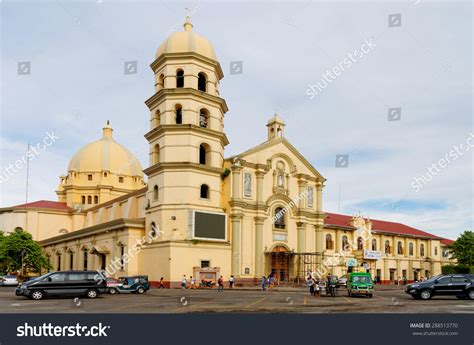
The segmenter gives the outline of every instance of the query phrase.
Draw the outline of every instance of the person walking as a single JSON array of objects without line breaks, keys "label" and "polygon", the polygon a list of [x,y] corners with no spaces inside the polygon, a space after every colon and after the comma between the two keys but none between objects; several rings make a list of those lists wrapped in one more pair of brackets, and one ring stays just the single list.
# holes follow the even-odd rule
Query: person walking
[{"label": "person walking", "polygon": [[407,278],[405,275],[403,278],[404,285],[407,285]]},{"label": "person walking", "polygon": [[320,297],[320,283],[318,279],[314,279],[314,296],[318,298]]},{"label": "person walking", "polygon": [[314,282],[312,277],[311,274],[308,274],[306,281],[307,285],[309,288],[310,293],[313,297],[314,293]]},{"label": "person walking", "polygon": [[270,274],[269,279],[269,290],[272,290],[274,286],[274,282],[275,280],[273,274]]},{"label": "person walking", "polygon": [[232,274],[229,279],[229,288],[232,289],[233,289],[234,285],[234,277]]},{"label": "person walking", "polygon": [[181,287],[184,291],[187,287],[187,279],[185,273],[182,278],[181,285]]},{"label": "person walking", "polygon": [[164,285],[163,277],[161,277],[159,283],[159,289],[165,288]]},{"label": "person walking", "polygon": [[224,290],[224,280],[222,275],[221,275],[218,280],[218,292],[223,292]]},{"label": "person walking", "polygon": [[262,276],[262,280],[261,283],[262,287],[262,291],[266,291],[266,277],[264,276]]},{"label": "person walking", "polygon": [[195,280],[191,275],[190,278],[190,288],[193,289],[194,289],[195,284]]}]

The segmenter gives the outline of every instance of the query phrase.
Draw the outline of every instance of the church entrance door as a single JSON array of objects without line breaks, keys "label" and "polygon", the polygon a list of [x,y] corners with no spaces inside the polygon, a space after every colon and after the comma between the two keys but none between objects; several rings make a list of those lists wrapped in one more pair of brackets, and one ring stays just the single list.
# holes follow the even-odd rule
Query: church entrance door
[{"label": "church entrance door", "polygon": [[276,279],[277,283],[289,282],[289,277],[290,263],[292,259],[293,254],[289,252],[285,247],[281,246],[276,246],[270,254],[271,256],[271,272]]}]

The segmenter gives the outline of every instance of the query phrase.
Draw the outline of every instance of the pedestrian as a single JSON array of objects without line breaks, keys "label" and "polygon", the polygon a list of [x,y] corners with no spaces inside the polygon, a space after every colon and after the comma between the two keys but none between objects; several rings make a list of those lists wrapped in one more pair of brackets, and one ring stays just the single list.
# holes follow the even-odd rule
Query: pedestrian
[{"label": "pedestrian", "polygon": [[266,277],[264,276],[262,276],[262,282],[261,280],[262,287],[262,291],[266,291]]},{"label": "pedestrian", "polygon": [[403,284],[406,285],[407,285],[407,277],[405,276],[403,276]]},{"label": "pedestrian", "polygon": [[234,286],[234,277],[232,274],[229,279],[229,287],[231,290]]},{"label": "pedestrian", "polygon": [[195,280],[191,275],[190,278],[190,288],[193,289],[194,289],[195,284]]},{"label": "pedestrian", "polygon": [[184,290],[186,289],[187,285],[187,279],[185,273],[182,278],[181,284],[181,288]]},{"label": "pedestrian", "polygon": [[222,275],[221,275],[218,280],[218,292],[223,292],[224,290],[224,280]]},{"label": "pedestrian", "polygon": [[314,285],[315,297],[319,298],[320,296],[320,284],[318,279],[315,279],[314,281]]},{"label": "pedestrian", "polygon": [[272,290],[274,285],[274,277],[272,273],[269,277],[269,289]]},{"label": "pedestrian", "polygon": [[165,288],[164,285],[163,277],[161,277],[159,283],[159,289]]},{"label": "pedestrian", "polygon": [[307,286],[308,286],[310,290],[310,293],[313,297],[314,293],[314,281],[311,275],[309,273],[306,280]]},{"label": "pedestrian", "polygon": [[397,282],[397,286],[400,287],[400,283],[401,279],[398,275]]}]

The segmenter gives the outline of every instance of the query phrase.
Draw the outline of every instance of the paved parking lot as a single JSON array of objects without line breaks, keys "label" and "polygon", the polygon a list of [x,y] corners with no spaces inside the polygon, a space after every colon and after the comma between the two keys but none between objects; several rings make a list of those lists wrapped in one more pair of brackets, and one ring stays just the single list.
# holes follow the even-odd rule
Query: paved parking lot
[{"label": "paved parking lot", "polygon": [[447,313],[474,313],[474,301],[466,300],[459,300],[454,297],[436,297],[428,301],[414,300],[400,288],[392,287],[377,287],[373,298],[361,297],[348,298],[346,290],[340,288],[338,297],[311,297],[305,288],[281,288],[271,291],[245,290],[227,290],[218,293],[216,289],[191,290],[169,289],[153,289],[142,295],[133,294],[103,295],[93,300],[88,299],[58,298],[33,301],[23,297],[14,296],[14,288],[8,287],[0,287],[0,313],[181,313],[246,312],[292,313]]}]

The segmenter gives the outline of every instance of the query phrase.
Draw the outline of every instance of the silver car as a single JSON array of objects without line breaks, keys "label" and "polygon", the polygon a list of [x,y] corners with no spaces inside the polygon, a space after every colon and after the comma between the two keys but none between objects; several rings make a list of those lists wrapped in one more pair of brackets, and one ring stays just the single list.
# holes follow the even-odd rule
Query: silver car
[{"label": "silver car", "polygon": [[16,276],[12,275],[6,275],[1,278],[1,282],[0,285],[5,286],[16,286],[18,285],[18,281]]}]

